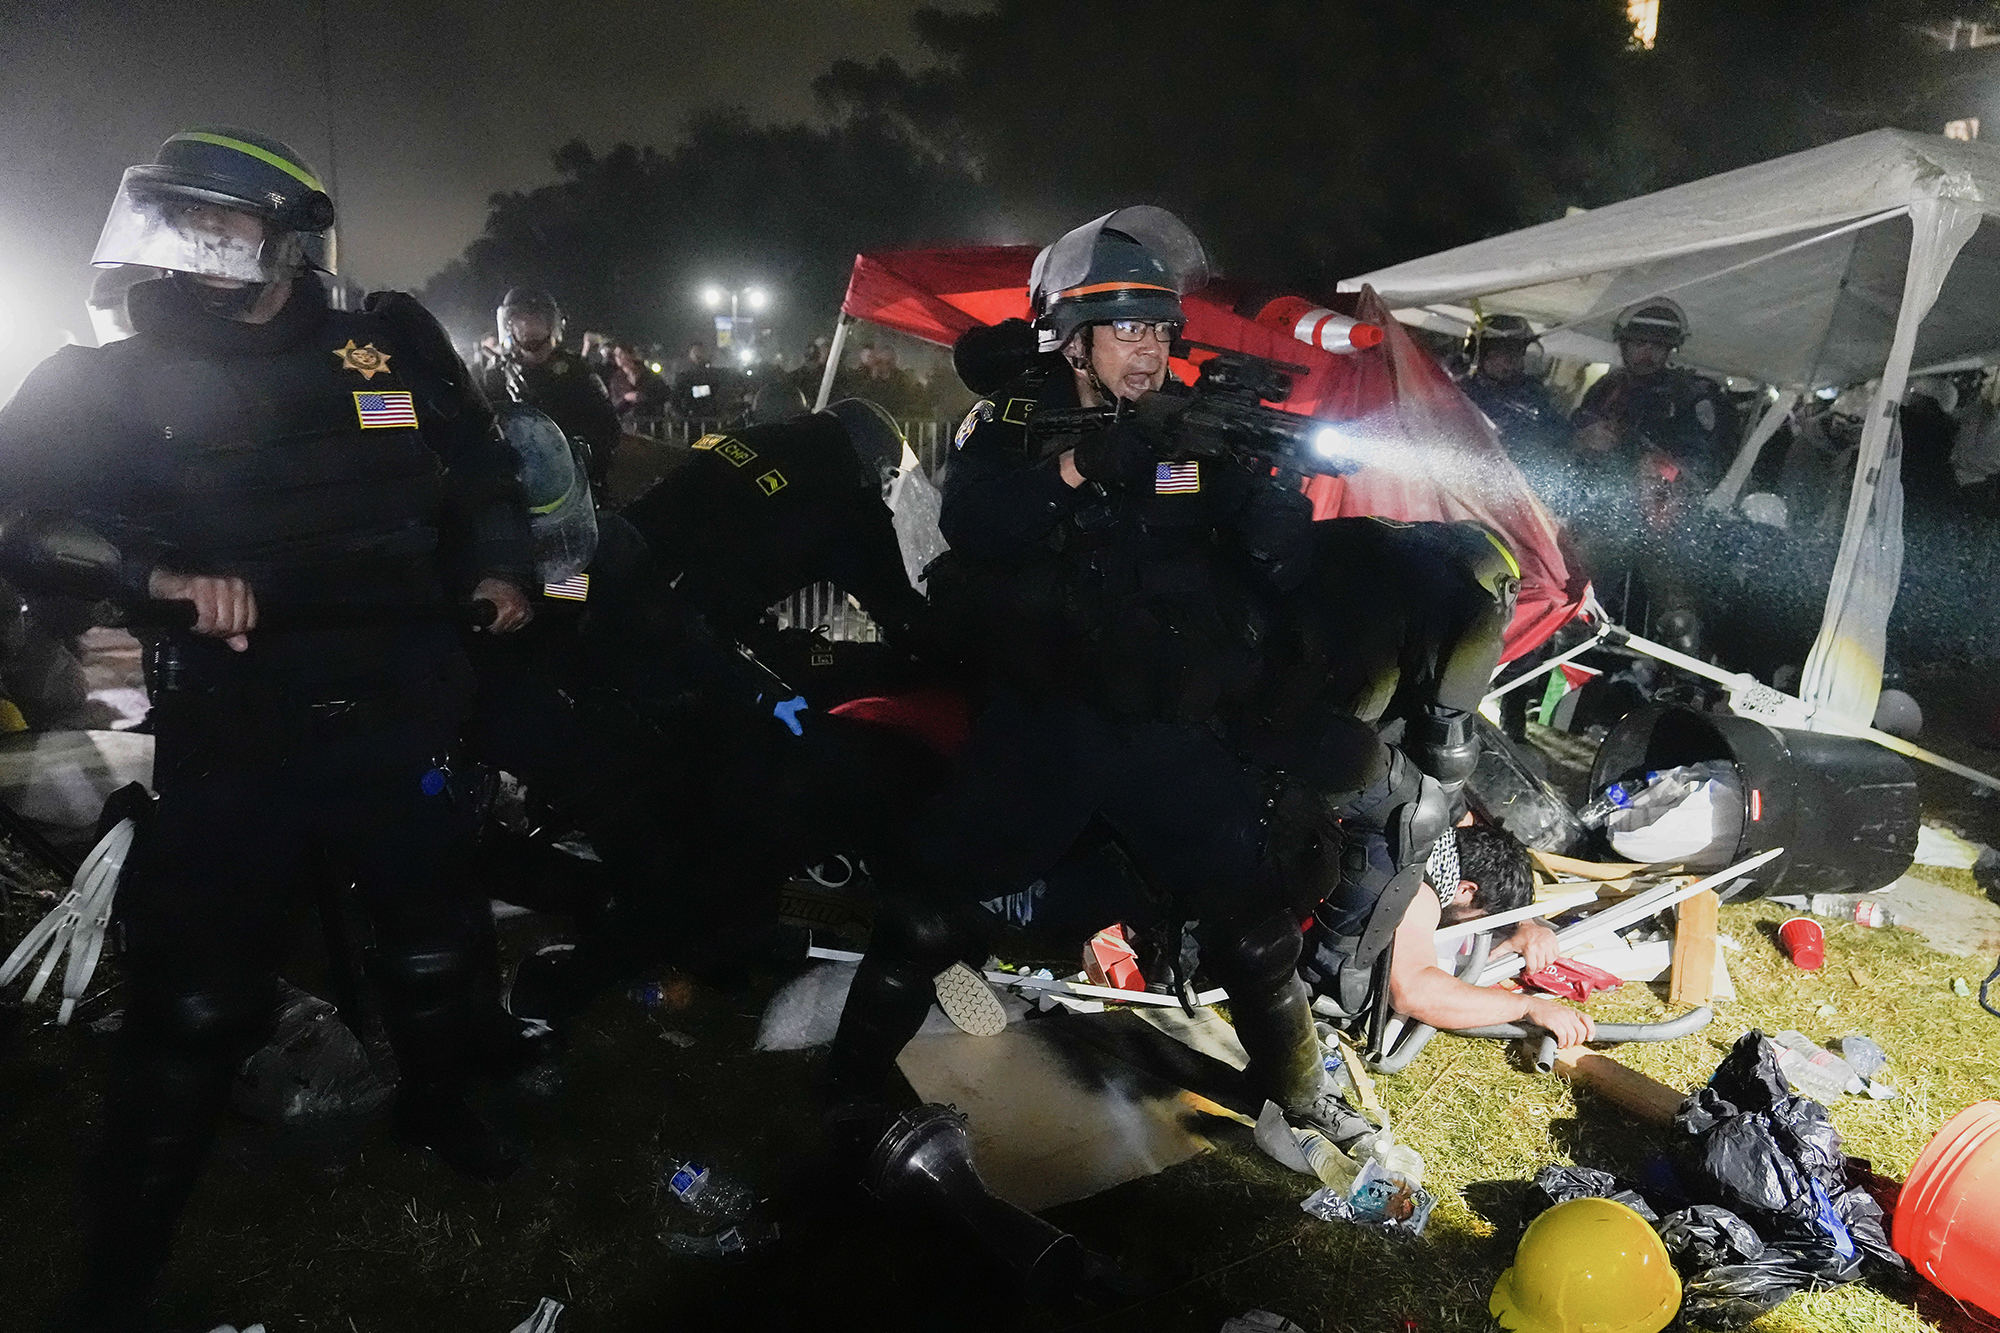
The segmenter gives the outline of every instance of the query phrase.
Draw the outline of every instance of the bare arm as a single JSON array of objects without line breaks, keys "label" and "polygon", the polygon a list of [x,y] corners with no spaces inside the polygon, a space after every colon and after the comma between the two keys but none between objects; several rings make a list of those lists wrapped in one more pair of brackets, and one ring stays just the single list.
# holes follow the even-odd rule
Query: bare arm
[{"label": "bare arm", "polygon": [[1556,1002],[1511,991],[1470,985],[1436,966],[1433,936],[1440,920],[1436,897],[1422,892],[1413,901],[1397,931],[1389,981],[1390,1003],[1399,1012],[1438,1029],[1454,1029],[1506,1023],[1531,1023],[1554,1034],[1562,1046],[1578,1045],[1590,1039],[1594,1029],[1587,1015]]}]

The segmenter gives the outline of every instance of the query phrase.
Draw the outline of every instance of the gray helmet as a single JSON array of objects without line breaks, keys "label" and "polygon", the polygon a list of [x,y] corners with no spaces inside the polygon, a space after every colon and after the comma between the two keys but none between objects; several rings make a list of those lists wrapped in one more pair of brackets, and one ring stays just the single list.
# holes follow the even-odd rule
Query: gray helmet
[{"label": "gray helmet", "polygon": [[1647,300],[1628,307],[1618,315],[1613,327],[1614,342],[1649,342],[1677,349],[1688,339],[1689,329],[1686,313],[1675,301],[1661,297]]},{"label": "gray helmet", "polygon": [[560,583],[585,569],[594,556],[599,534],[589,482],[574,445],[553,420],[538,410],[518,404],[506,404],[497,411],[502,434],[516,457],[516,476],[522,486],[529,513],[538,576],[545,584]]},{"label": "gray helmet", "polygon": [[802,391],[792,384],[781,380],[772,380],[760,386],[751,398],[748,415],[749,423],[753,425],[773,424],[808,415],[811,409]]},{"label": "gray helmet", "polygon": [[830,416],[841,424],[858,459],[879,481],[886,481],[900,468],[906,443],[902,430],[891,414],[879,404],[860,398],[848,398],[833,402],[819,415]]},{"label": "gray helmet", "polygon": [[540,290],[517,286],[508,290],[496,310],[496,331],[502,351],[510,354],[518,350],[510,324],[512,316],[524,314],[540,315],[550,325],[550,346],[560,344],[564,328],[564,319],[559,306],[553,297]]},{"label": "gray helmet", "polygon": [[1475,363],[1486,348],[1496,346],[1512,346],[1524,349],[1539,338],[1526,318],[1510,314],[1492,314],[1481,317],[1466,334],[1464,351]]},{"label": "gray helmet", "polygon": [[1120,319],[1183,322],[1181,295],[1202,285],[1208,277],[1207,257],[1199,241],[1181,221],[1166,210],[1147,204],[1116,210],[1064,235],[1038,255],[1030,273],[1029,294],[1040,351],[1057,351],[1079,327]]},{"label": "gray helmet", "polygon": [[[274,283],[305,263],[333,272],[335,210],[326,190],[300,155],[278,140],[249,131],[221,126],[202,126],[177,132],[162,145],[154,162],[126,169],[91,261],[95,265],[138,265],[184,274],[218,277],[256,285]],[[263,225],[263,235],[256,242],[215,232],[188,215],[205,204],[256,217]]]}]

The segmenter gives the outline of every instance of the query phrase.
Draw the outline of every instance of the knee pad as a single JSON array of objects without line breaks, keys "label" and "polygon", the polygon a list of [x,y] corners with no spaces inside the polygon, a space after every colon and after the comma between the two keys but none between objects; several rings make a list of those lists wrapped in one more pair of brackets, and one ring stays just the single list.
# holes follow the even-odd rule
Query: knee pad
[{"label": "knee pad", "polygon": [[1410,720],[1405,743],[1416,763],[1425,773],[1454,791],[1470,777],[1476,768],[1480,752],[1480,742],[1473,730],[1472,713],[1432,704]]},{"label": "knee pad", "polygon": [[1303,946],[1301,927],[1289,913],[1279,909],[1247,923],[1238,920],[1200,928],[1203,958],[1210,973],[1231,992],[1265,992],[1286,982],[1297,970]]}]

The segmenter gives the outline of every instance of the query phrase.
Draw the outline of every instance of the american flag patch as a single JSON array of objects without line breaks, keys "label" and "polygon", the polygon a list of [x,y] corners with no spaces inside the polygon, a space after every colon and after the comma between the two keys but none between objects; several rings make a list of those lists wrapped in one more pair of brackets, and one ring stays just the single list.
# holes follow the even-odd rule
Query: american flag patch
[{"label": "american flag patch", "polygon": [[391,391],[377,392],[355,391],[353,395],[361,428],[414,428],[419,425],[411,392]]},{"label": "american flag patch", "polygon": [[565,600],[586,601],[589,594],[589,576],[587,572],[580,572],[560,582],[544,584],[543,593],[546,597]]},{"label": "american flag patch", "polygon": [[1200,489],[1199,463],[1197,459],[1177,462],[1161,462],[1156,466],[1155,494],[1185,494],[1198,493]]}]

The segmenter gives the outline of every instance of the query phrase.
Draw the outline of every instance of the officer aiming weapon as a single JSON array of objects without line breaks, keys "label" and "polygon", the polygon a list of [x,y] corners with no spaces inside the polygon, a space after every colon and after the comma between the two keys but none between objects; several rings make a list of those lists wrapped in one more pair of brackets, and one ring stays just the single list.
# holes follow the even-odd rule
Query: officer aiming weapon
[{"label": "officer aiming weapon", "polygon": [[1272,469],[1282,474],[1344,476],[1361,468],[1356,441],[1329,423],[1267,406],[1290,397],[1294,376],[1308,373],[1308,368],[1191,341],[1176,346],[1177,356],[1192,348],[1212,352],[1190,394],[1149,393],[1129,405],[1121,401],[1109,407],[1044,410],[1031,417],[1027,431],[1038,455],[1053,452],[1045,442],[1133,421],[1156,436],[1163,461],[1234,458],[1255,469]]}]

